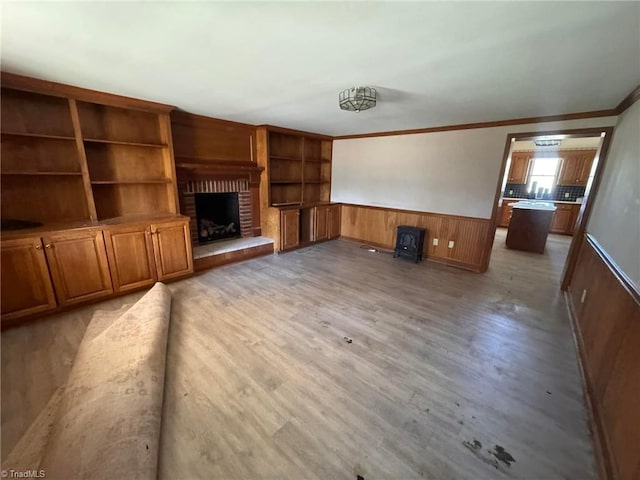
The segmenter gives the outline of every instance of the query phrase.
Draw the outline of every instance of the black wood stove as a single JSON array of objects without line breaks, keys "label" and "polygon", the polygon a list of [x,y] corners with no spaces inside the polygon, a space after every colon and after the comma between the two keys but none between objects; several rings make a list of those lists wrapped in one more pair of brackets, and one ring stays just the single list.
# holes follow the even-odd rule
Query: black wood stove
[{"label": "black wood stove", "polygon": [[422,260],[422,256],[426,229],[410,226],[402,225],[397,227],[397,231],[396,246],[393,254],[394,258],[399,256],[403,257],[407,257],[411,259],[416,263]]}]

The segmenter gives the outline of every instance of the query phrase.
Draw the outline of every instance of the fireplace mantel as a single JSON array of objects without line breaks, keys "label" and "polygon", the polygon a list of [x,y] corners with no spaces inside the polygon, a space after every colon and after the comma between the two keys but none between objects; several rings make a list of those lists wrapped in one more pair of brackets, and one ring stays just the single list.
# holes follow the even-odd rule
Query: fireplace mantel
[{"label": "fireplace mantel", "polygon": [[241,162],[235,161],[181,157],[176,157],[176,170],[178,182],[184,182],[196,180],[217,180],[244,179],[248,180],[251,187],[258,187],[260,183],[260,176],[264,168],[259,166],[254,162],[248,161]]}]

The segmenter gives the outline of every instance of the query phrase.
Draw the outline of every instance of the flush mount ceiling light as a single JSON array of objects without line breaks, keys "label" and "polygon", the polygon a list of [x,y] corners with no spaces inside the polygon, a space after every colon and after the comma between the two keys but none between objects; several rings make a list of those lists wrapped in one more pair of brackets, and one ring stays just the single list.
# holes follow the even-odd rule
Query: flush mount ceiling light
[{"label": "flush mount ceiling light", "polygon": [[352,87],[339,93],[339,107],[344,110],[358,112],[372,108],[376,106],[376,92],[375,88],[369,87]]},{"label": "flush mount ceiling light", "polygon": [[560,145],[561,141],[562,140],[552,139],[542,139],[540,140],[536,140],[535,139],[534,144],[539,147],[556,147]]}]

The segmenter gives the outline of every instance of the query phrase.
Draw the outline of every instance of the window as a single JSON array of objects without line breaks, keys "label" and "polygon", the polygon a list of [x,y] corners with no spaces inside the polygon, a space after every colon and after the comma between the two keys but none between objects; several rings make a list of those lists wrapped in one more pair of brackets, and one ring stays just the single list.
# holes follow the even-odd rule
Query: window
[{"label": "window", "polygon": [[560,160],[559,158],[534,158],[529,182],[528,191],[531,193],[537,194],[541,188],[543,193],[552,193],[554,187],[558,167]]}]

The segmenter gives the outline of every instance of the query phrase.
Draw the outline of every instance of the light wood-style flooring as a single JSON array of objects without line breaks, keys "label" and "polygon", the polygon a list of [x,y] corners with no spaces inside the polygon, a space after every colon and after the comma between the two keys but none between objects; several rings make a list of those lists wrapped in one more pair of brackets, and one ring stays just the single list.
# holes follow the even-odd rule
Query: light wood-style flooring
[{"label": "light wood-style flooring", "polygon": [[[160,479],[217,479],[366,479],[596,479],[595,468],[574,345],[559,279],[570,238],[551,235],[544,255],[506,250],[503,230],[498,231],[489,273],[482,275],[428,262],[417,265],[384,253],[372,253],[354,243],[340,240],[216,269],[170,285],[173,295],[161,444]],[[26,427],[64,377],[92,310],[116,308],[141,296],[137,294],[2,333],[2,458]]]}]

